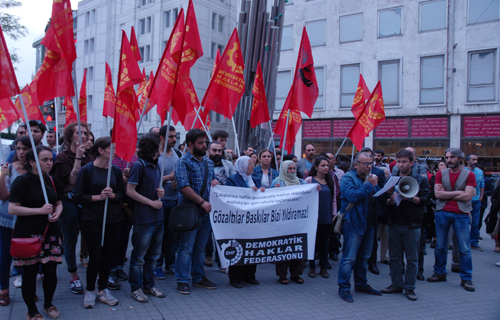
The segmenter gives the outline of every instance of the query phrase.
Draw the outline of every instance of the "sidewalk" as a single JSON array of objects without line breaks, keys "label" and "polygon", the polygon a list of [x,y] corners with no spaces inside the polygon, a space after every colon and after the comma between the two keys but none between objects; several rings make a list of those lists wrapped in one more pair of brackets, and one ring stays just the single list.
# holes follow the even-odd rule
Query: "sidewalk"
[{"label": "sidewalk", "polygon": [[[500,261],[500,254],[493,252],[494,242],[483,231],[480,243],[485,252],[472,251],[474,272],[473,281],[476,288],[476,292],[467,292],[460,285],[459,274],[448,271],[448,282],[434,283],[417,281],[416,293],[418,297],[418,301],[409,301],[404,294],[394,294],[381,296],[373,296],[356,293],[352,290],[355,303],[346,303],[338,297],[337,274],[339,262],[330,261],[334,268],[329,270],[330,278],[325,279],[318,275],[315,279],[308,278],[306,269],[303,276],[305,282],[302,286],[292,282],[288,285],[279,284],[272,264],[258,265],[257,278],[262,283],[257,286],[246,285],[243,289],[237,289],[230,286],[227,275],[216,271],[216,267],[206,268],[208,278],[218,284],[218,290],[209,290],[192,287],[190,295],[186,296],[177,293],[174,275],[167,275],[167,279],[157,281],[157,286],[168,294],[165,299],[151,298],[149,303],[143,304],[137,302],[130,297],[130,287],[128,282],[121,282],[122,289],[111,293],[121,301],[117,306],[113,307],[98,303],[94,309],[86,309],[82,307],[83,295],[72,294],[69,289],[69,277],[64,263],[58,267],[59,280],[53,303],[61,312],[61,319],[232,319],[431,319],[500,319],[500,268],[493,264]],[[11,304],[7,307],[0,307],[0,319],[26,319],[27,309],[22,298],[21,289],[16,288],[11,284]],[[390,285],[389,266],[379,263],[380,275],[374,275],[368,272],[369,284],[378,290]],[[433,249],[427,247],[424,276],[428,278],[433,272],[432,266],[434,261]],[[38,281],[37,295],[43,300],[42,281]],[[79,265],[79,275],[85,280],[85,269]],[[37,305],[42,312],[43,301],[39,301]],[[125,268],[128,274],[128,263]]]}]

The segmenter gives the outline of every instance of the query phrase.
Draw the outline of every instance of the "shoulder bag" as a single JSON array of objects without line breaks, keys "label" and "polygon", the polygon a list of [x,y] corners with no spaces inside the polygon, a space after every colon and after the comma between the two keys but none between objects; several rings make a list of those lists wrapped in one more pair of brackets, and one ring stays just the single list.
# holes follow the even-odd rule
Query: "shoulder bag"
[{"label": "shoulder bag", "polygon": [[[190,231],[195,229],[199,227],[200,223],[200,217],[202,214],[202,209],[200,205],[191,201],[174,206],[170,212],[169,225],[172,230],[177,233]],[[205,170],[203,183],[200,194],[202,198],[207,186],[208,170],[209,172],[208,161],[205,161]]]}]

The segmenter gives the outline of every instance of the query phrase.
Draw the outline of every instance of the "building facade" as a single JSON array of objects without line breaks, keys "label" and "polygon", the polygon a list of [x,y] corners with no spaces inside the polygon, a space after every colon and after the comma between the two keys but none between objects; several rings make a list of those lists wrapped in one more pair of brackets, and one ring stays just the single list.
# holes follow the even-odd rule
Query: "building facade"
[{"label": "building facade", "polygon": [[[139,63],[140,68],[145,70],[147,77],[152,70],[155,74],[176,19],[181,9],[187,10],[188,0],[124,0],[120,1],[102,0],[86,0],[78,2],[77,49],[77,58],[75,66],[78,89],[80,88],[84,70],[87,69],[87,99],[88,121],[96,137],[108,135],[112,127],[112,119],[106,119],[102,115],[105,85],[105,62],[110,65],[115,91],[118,73],[122,30],[126,32],[129,39],[132,25],[135,30],[142,59]],[[194,3],[204,54],[191,69],[191,77],[199,99],[201,101],[209,82],[217,49],[223,50],[230,35],[236,24],[236,0],[199,0]],[[154,107],[143,119],[144,128],[140,127],[139,134],[146,132],[152,127],[161,126],[160,118]],[[223,129],[229,132],[232,128],[231,124],[219,115],[211,115],[211,130]],[[183,140],[186,132],[180,124],[175,127]],[[60,128],[64,122],[59,121]],[[65,110],[60,109],[62,116]],[[233,141],[228,141],[231,146]]]},{"label": "building facade", "polygon": [[[309,142],[314,142],[318,153],[322,151],[337,151],[355,120],[350,110],[361,73],[371,91],[381,81],[387,119],[366,138],[365,145],[374,149],[382,149],[391,157],[400,149],[410,146],[415,148],[420,159],[434,160],[442,156],[447,147],[459,147],[466,153],[477,153],[488,173],[500,172],[500,117],[499,94],[500,0],[358,0],[287,0],[277,87],[275,120],[278,116],[292,82],[303,26],[307,29],[312,48],[319,88],[319,96],[312,118],[305,120],[298,134],[294,152],[301,156],[303,146]],[[340,152],[346,159],[351,157],[352,145],[349,139]]]}]

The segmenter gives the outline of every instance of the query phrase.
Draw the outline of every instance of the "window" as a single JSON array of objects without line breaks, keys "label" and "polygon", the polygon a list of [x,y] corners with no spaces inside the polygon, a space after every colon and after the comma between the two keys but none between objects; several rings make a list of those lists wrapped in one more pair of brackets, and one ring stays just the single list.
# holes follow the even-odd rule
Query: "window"
[{"label": "window", "polygon": [[213,42],[211,44],[211,58],[214,59],[216,58],[217,50],[217,44]]},{"label": "window", "polygon": [[93,96],[91,95],[87,95],[87,110],[91,110],[93,106]]},{"label": "window", "polygon": [[345,65],[341,66],[341,74],[340,97],[340,107],[352,108],[352,106],[359,81],[360,69],[360,64],[352,64],[350,65]]},{"label": "window", "polygon": [[139,0],[139,6],[144,6],[144,5],[152,3],[152,0]]},{"label": "window", "polygon": [[173,11],[173,22],[175,22],[178,16],[178,8],[175,8],[171,11]]},{"label": "window", "polygon": [[427,31],[438,30],[446,28],[446,15],[447,5],[446,0],[441,0],[437,1],[432,1],[424,2],[420,3],[420,31],[423,32]]},{"label": "window", "polygon": [[40,44],[36,49],[36,66],[40,66],[41,65],[43,60],[42,51],[42,47]]},{"label": "window", "polygon": [[420,63],[420,104],[444,104],[444,55],[440,56],[422,57]]},{"label": "window", "polygon": [[484,51],[469,52],[468,89],[467,101],[470,102],[491,101],[495,101],[495,87],[496,59],[496,50],[482,50]]},{"label": "window", "polygon": [[90,24],[90,13],[89,11],[85,13],[85,27],[88,27]]},{"label": "window", "polygon": [[325,80],[324,78],[325,76],[324,67],[317,67],[316,69],[315,67],[315,72],[318,85],[319,92],[317,100],[314,106],[314,110],[315,109],[323,110],[325,108],[324,99],[324,84]]},{"label": "window", "polygon": [[216,29],[217,21],[217,13],[212,13],[212,29],[214,30]]},{"label": "window", "polygon": [[165,11],[164,14],[165,28],[168,28],[172,26],[174,24],[171,21],[171,10],[167,10],[169,11]]},{"label": "window", "polygon": [[357,41],[362,40],[362,13],[358,14],[340,17],[340,42],[346,42]]},{"label": "window", "polygon": [[89,40],[85,40],[84,43],[84,54],[88,54],[89,52]]},{"label": "window", "polygon": [[500,12],[500,0],[469,0],[469,6],[468,23],[471,24],[479,23],[489,21],[498,20]]},{"label": "window", "polygon": [[94,38],[90,38],[89,41],[89,47],[88,52],[90,53],[94,52]]},{"label": "window", "polygon": [[326,20],[321,20],[317,21],[311,22],[306,22],[306,28],[309,38],[311,46],[320,46],[325,45],[325,32]]},{"label": "window", "polygon": [[293,25],[291,26],[284,26],[282,30],[283,30],[282,35],[281,48],[282,52],[284,50],[292,50],[293,48]]},{"label": "window", "polygon": [[224,17],[219,15],[218,31],[221,32],[223,32],[223,27],[225,19]]},{"label": "window", "polygon": [[141,61],[138,62],[140,63],[145,61],[144,51],[144,47],[140,47],[139,50],[141,57]]},{"label": "window", "polygon": [[289,70],[287,71],[279,71],[277,75],[276,92],[275,109],[273,110],[277,111],[281,111],[285,102],[287,96],[291,86],[291,71]]},{"label": "window", "polygon": [[144,48],[144,54],[143,61],[145,62],[149,62],[151,60],[150,53],[150,45],[146,45]]},{"label": "window", "polygon": [[379,79],[381,83],[383,91],[384,105],[389,106],[398,106],[400,102],[399,101],[399,68],[400,60],[394,60],[392,61],[383,61],[379,62]]},{"label": "window", "polygon": [[146,20],[146,33],[150,33],[151,32],[152,24],[152,19],[151,17],[147,17]]},{"label": "window", "polygon": [[89,20],[91,21],[89,21],[90,25],[91,25],[95,24],[95,9],[92,9],[90,12],[90,16]]},{"label": "window", "polygon": [[94,79],[94,72],[93,67],[89,67],[87,70],[87,81],[93,81]]},{"label": "window", "polygon": [[224,45],[220,45],[220,44],[216,47],[219,49],[220,53],[220,55],[222,55],[224,51]]},{"label": "window", "polygon": [[401,20],[402,8],[401,7],[397,8],[393,8],[379,11],[379,37],[385,37],[401,35],[402,34],[401,29]]}]

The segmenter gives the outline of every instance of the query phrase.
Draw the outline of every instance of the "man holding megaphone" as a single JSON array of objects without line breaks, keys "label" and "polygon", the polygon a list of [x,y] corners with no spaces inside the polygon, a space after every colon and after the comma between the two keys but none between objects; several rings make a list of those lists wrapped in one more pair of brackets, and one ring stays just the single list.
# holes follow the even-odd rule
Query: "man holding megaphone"
[{"label": "man holding megaphone", "polygon": [[[388,237],[390,261],[391,280],[392,282],[390,286],[380,291],[383,293],[402,293],[404,288],[406,296],[410,300],[417,300],[417,296],[414,291],[418,272],[418,256],[420,241],[420,230],[423,218],[423,208],[427,205],[430,195],[429,181],[417,172],[413,172],[412,168],[414,161],[413,155],[411,151],[403,149],[396,153],[397,165],[399,169],[399,175],[401,178],[396,188],[397,192],[393,193],[390,199],[385,202],[388,207]],[[403,254],[406,256],[407,264],[405,276],[403,282],[403,269],[402,260]],[[396,196],[402,199],[398,206]]]}]

